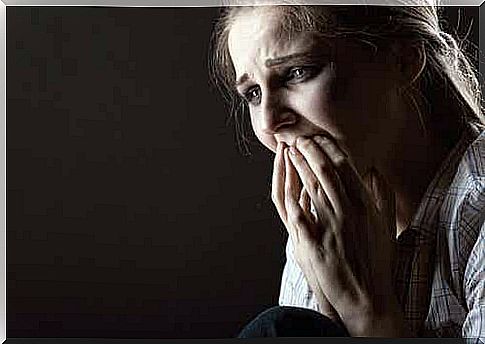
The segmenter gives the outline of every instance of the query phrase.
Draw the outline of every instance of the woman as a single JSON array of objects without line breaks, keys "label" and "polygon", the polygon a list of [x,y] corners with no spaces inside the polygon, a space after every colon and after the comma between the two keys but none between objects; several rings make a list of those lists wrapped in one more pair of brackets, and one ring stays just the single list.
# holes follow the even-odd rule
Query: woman
[{"label": "woman", "polygon": [[246,6],[225,8],[215,30],[212,69],[218,85],[248,110],[254,132],[261,143],[275,153],[271,198],[289,235],[286,251],[287,259],[282,278],[280,305],[261,314],[242,331],[241,337],[262,335],[295,336],[336,335],[403,337],[413,336],[485,337],[484,259],[485,173],[485,138],[480,89],[473,69],[453,38],[441,30],[436,6],[421,6],[417,1],[412,7],[356,6]]}]

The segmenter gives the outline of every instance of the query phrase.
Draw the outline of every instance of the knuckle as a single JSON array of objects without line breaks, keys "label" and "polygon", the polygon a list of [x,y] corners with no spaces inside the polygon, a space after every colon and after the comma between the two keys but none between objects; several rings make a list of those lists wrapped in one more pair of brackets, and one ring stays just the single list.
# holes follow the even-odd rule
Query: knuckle
[{"label": "knuckle", "polygon": [[346,163],[347,161],[347,157],[339,152],[336,152],[334,156],[334,163],[336,166],[340,166]]},{"label": "knuckle", "polygon": [[326,200],[325,201],[325,202],[328,201],[326,193],[325,193],[321,187],[320,187],[316,190],[316,194],[317,198],[322,199]]},{"label": "knuckle", "polygon": [[275,204],[278,208],[282,202],[278,194],[279,193],[273,193],[272,192],[271,197],[273,204]]},{"label": "knuckle", "polygon": [[302,212],[298,212],[292,211],[288,214],[288,216],[292,223],[296,224],[300,224],[303,223],[304,219],[304,215]]},{"label": "knuckle", "polygon": [[305,137],[299,137],[296,142],[296,145],[300,147],[301,148],[308,148],[311,144],[311,140]]},{"label": "knuckle", "polygon": [[331,147],[331,143],[329,139],[327,137],[321,136],[316,136],[315,139],[316,142],[324,149]]},{"label": "knuckle", "polygon": [[318,173],[322,174],[320,175],[324,175],[328,174],[328,168],[327,164],[323,161],[318,164]]},{"label": "knuckle", "polygon": [[344,164],[347,159],[347,155],[333,142],[329,138],[323,137],[316,137],[316,141],[319,145],[328,155],[331,159],[334,165]]},{"label": "knuckle", "polygon": [[305,220],[305,216],[302,212],[298,212],[295,216],[295,223],[299,224],[303,224]]},{"label": "knuckle", "polygon": [[306,148],[307,149],[313,146],[313,144],[312,140],[311,140],[307,138],[306,138],[302,140],[302,147]]}]

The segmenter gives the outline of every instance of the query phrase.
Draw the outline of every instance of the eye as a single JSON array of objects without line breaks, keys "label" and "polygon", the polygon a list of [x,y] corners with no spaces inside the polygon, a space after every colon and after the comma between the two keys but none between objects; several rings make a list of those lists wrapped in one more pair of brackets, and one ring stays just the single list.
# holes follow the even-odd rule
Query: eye
[{"label": "eye", "polygon": [[251,87],[253,88],[249,88],[245,93],[244,91],[243,97],[247,102],[252,104],[254,105],[259,104],[261,96],[261,91],[259,87]]},{"label": "eye", "polygon": [[302,77],[306,74],[304,73],[307,71],[302,68],[294,68],[296,69],[291,70],[290,74],[293,78],[297,78],[297,79]]},{"label": "eye", "polygon": [[317,74],[317,68],[315,67],[307,66],[305,67],[297,67],[291,68],[287,74],[286,79],[287,82],[292,83],[296,83],[304,81],[311,78]]}]

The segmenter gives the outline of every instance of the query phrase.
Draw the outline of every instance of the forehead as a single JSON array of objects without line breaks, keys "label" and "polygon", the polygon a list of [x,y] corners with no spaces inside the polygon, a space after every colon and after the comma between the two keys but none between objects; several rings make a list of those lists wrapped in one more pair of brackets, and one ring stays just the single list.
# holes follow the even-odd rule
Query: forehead
[{"label": "forehead", "polygon": [[317,44],[317,40],[315,36],[310,33],[301,33],[293,36],[290,40],[282,28],[282,20],[284,20],[284,16],[281,12],[271,8],[258,8],[256,9],[246,10],[237,15],[231,25],[228,38],[228,42],[229,52],[237,75],[247,72],[246,69],[255,64],[263,67],[266,60],[316,48]]}]

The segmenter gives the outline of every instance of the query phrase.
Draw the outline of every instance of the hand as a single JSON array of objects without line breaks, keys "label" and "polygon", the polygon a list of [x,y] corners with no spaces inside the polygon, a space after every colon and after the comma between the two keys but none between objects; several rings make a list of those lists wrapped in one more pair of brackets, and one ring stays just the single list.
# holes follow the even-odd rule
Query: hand
[{"label": "hand", "polygon": [[[284,144],[279,143],[278,146],[274,162],[272,186],[272,199],[275,204],[280,217],[290,235],[290,239],[294,244],[297,240],[291,236],[296,232],[288,228],[291,223],[288,224],[286,210],[284,202],[285,188],[285,169],[288,165],[285,163]],[[336,322],[340,321],[339,315],[328,301],[321,289],[316,278],[315,271],[313,271],[311,266],[299,264],[305,276],[307,282],[310,288],[313,292],[319,305],[320,311],[323,314]],[[305,189],[302,189],[299,198],[299,205],[309,213],[310,211],[310,198]]]},{"label": "hand", "polygon": [[[367,183],[360,177],[350,160],[331,139],[319,137],[313,139],[299,138],[293,150],[295,155],[286,153],[284,187],[281,178],[276,181],[281,184],[274,189],[284,189],[284,195],[276,192],[278,213],[285,218],[284,222],[294,243],[296,260],[309,280],[315,279],[321,291],[338,313],[351,335],[378,335],[391,336],[402,335],[403,327],[402,315],[392,288],[391,273],[393,257],[393,243],[391,239],[395,233],[395,208],[393,194],[378,173],[373,172],[366,176]],[[318,213],[315,218],[301,204],[299,197],[302,189],[306,189]]]}]

